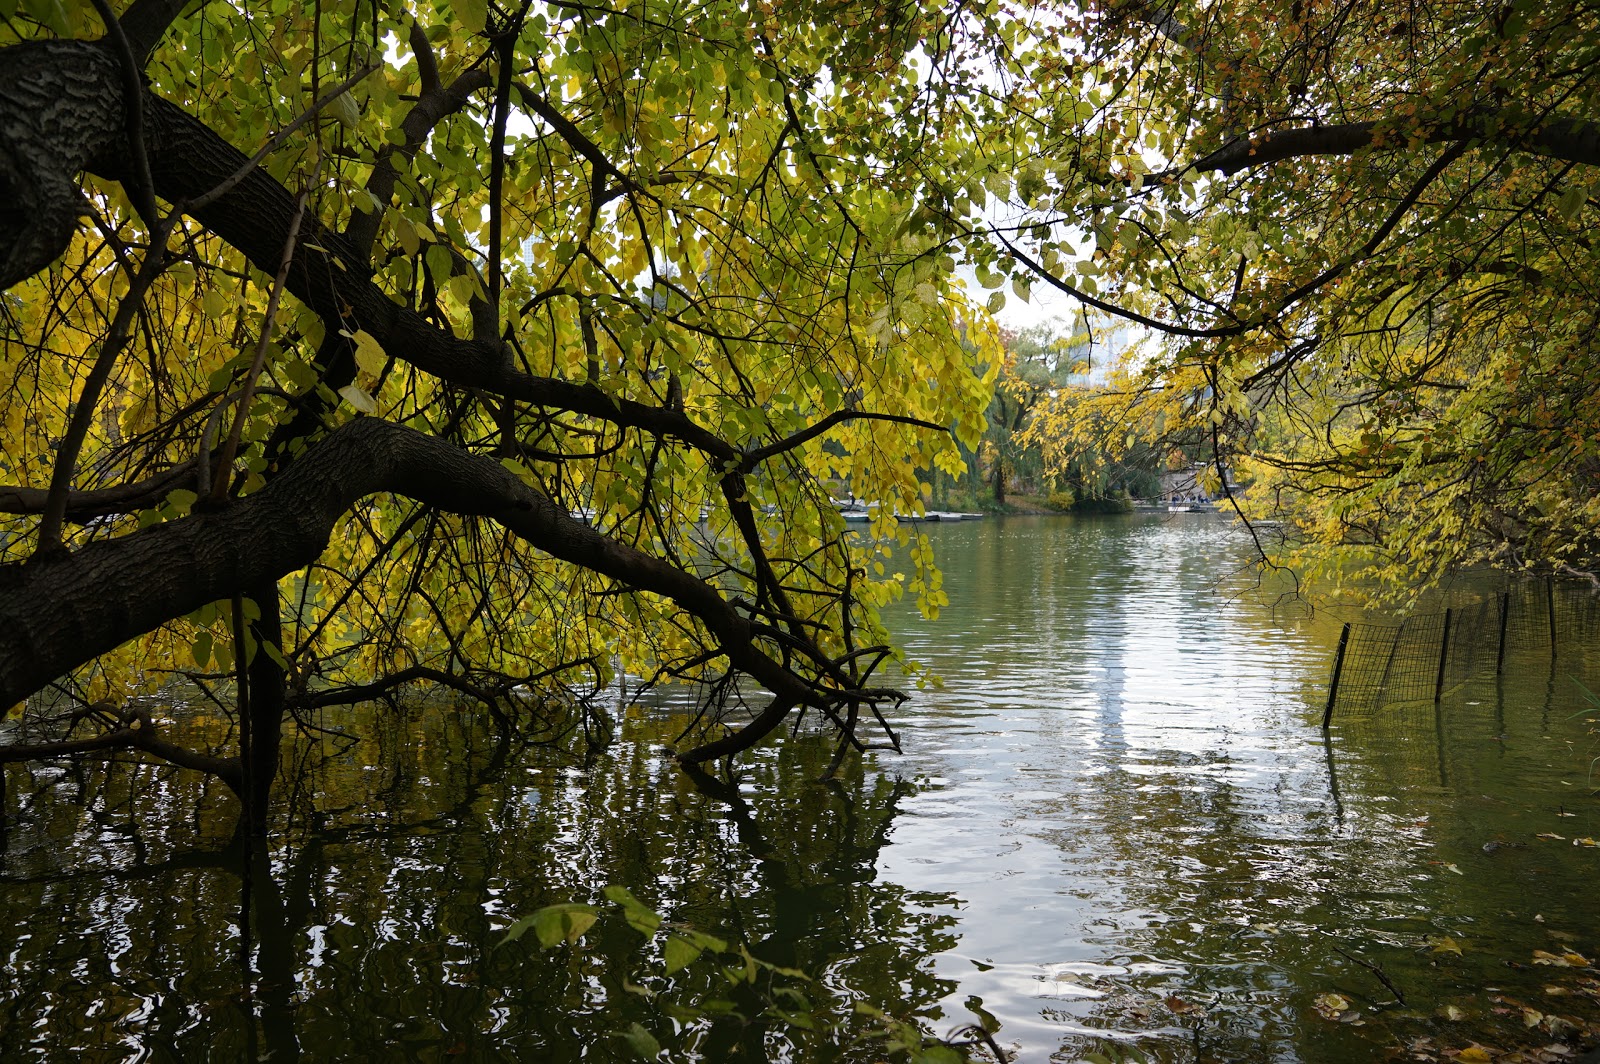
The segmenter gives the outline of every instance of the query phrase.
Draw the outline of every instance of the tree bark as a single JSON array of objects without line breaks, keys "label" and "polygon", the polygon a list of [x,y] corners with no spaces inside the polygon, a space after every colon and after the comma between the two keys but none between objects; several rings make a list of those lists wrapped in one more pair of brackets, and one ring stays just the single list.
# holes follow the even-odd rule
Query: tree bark
[{"label": "tree bark", "polygon": [[[1540,121],[1526,129],[1506,128],[1498,113],[1480,112],[1453,121],[1431,124],[1419,123],[1424,144],[1476,141],[1510,147],[1536,155],[1591,166],[1600,165],[1600,124],[1575,118],[1558,117]],[[1237,139],[1196,161],[1191,168],[1201,172],[1220,172],[1229,177],[1246,169],[1274,164],[1288,159],[1316,155],[1347,155],[1372,145],[1379,132],[1379,122],[1364,122],[1281,130],[1254,137]],[[1404,137],[1410,130],[1389,129],[1391,136]],[[1406,137],[1403,144],[1412,148],[1416,142]]]},{"label": "tree bark", "polygon": [[76,176],[111,145],[125,140],[120,66],[110,50],[96,43],[69,41],[31,42],[0,50],[0,292],[45,269],[62,254],[74,234],[83,198]]},{"label": "tree bark", "polygon": [[313,562],[324,549],[334,522],[357,501],[378,491],[399,493],[449,512],[489,517],[553,556],[672,601],[703,622],[733,665],[793,704],[821,704],[813,686],[754,646],[751,624],[715,588],[681,569],[596,531],[527,486],[492,458],[470,454],[447,442],[382,420],[363,418],[338,429],[261,490],[217,512],[193,514],[113,540],[94,543],[64,558],[0,566],[0,705],[13,705],[64,673],[169,620],[242,590],[249,592]]},{"label": "tree bark", "polygon": [[245,594],[258,605],[259,616],[250,626],[256,652],[247,669],[251,741],[247,774],[249,793],[246,807],[249,812],[249,829],[252,836],[263,837],[267,834],[272,790],[278,767],[285,702],[285,674],[282,664],[281,602],[275,577],[259,579]]}]

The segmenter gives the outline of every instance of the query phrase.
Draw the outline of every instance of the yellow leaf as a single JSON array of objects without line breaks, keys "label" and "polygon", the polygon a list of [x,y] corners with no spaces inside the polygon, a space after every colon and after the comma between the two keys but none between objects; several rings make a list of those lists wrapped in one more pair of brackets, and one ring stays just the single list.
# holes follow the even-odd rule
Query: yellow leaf
[{"label": "yellow leaf", "polygon": [[362,413],[371,415],[378,413],[378,407],[376,402],[370,394],[355,384],[350,384],[339,389],[339,393],[353,408]]},{"label": "yellow leaf", "polygon": [[1454,1059],[1464,1062],[1473,1062],[1473,1064],[1484,1064],[1491,1061],[1492,1057],[1482,1046],[1472,1045],[1461,1051]]},{"label": "yellow leaf", "polygon": [[395,211],[391,216],[392,223],[396,237],[399,241],[407,256],[414,256],[420,248],[420,240],[417,230],[409,220]]},{"label": "yellow leaf", "polygon": [[1438,939],[1433,943],[1431,952],[1436,954],[1447,953],[1452,953],[1459,956],[1463,954],[1462,946],[1451,936],[1445,936]]},{"label": "yellow leaf", "polygon": [[360,371],[375,380],[381,373],[386,362],[386,354],[376,338],[364,330],[358,330],[351,338],[355,345],[354,357]]}]

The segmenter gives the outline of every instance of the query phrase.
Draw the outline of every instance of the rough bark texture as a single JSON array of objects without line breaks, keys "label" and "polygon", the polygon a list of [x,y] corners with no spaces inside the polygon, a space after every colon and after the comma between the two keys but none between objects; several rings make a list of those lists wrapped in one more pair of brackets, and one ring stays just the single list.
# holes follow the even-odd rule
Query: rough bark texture
[{"label": "rough bark texture", "polygon": [[[493,460],[389,423],[363,419],[338,430],[273,476],[264,488],[218,512],[199,513],[56,558],[0,567],[0,706],[14,704],[70,670],[173,618],[241,591],[264,601],[256,639],[274,642],[276,614],[267,619],[274,581],[318,558],[338,517],[367,494],[391,490],[448,512],[492,518],[551,555],[638,589],[667,597],[700,620],[733,666],[772,690],[775,701],[746,728],[685,756],[704,759],[743,749],[771,730],[798,704],[830,708],[830,695],[755,646],[751,622],[714,588],[681,569],[600,534],[526,486]],[[72,238],[83,198],[76,181],[83,170],[128,184],[133,178],[120,62],[102,43],[61,41],[0,50],[0,291],[39,272],[60,256]],[[758,540],[743,494],[741,472],[752,460],[675,408],[609,395],[597,386],[520,373],[500,340],[464,340],[389,299],[371,280],[364,253],[370,220],[358,218],[351,241],[307,217],[287,273],[286,288],[325,320],[329,335],[363,329],[377,338],[389,355],[448,382],[532,404],[559,408],[689,443],[723,467],[723,487],[753,544]],[[183,110],[146,91],[141,100],[143,139],[154,195],[194,217],[269,274],[277,270],[296,205],[291,192],[260,168],[245,170],[247,156]],[[259,659],[251,674],[250,798],[259,831],[275,764],[283,707],[282,677]],[[187,470],[69,498],[69,512],[82,516],[125,511],[161,494]],[[136,56],[148,55],[183,0],[138,0],[123,25]],[[425,140],[428,124],[463,106],[478,82],[464,77],[447,89],[435,85],[407,125],[408,142]],[[42,501],[24,488],[0,493],[0,511],[33,512]],[[187,209],[242,171],[243,179],[209,203]],[[224,773],[237,788],[240,760]]]},{"label": "rough bark texture", "polygon": [[[1550,118],[1528,129],[1505,128],[1495,114],[1477,114],[1458,120],[1426,127],[1420,139],[1424,143],[1481,142],[1512,147],[1537,155],[1587,165],[1600,165],[1600,124],[1569,118]],[[1292,158],[1319,155],[1347,155],[1373,145],[1380,124],[1367,122],[1284,130],[1235,141],[1198,160],[1192,168],[1201,172],[1220,172],[1229,177],[1249,168],[1269,165]]]},{"label": "rough bark texture", "polygon": [[0,291],[45,269],[63,253],[75,231],[83,196],[77,184],[77,173],[88,167],[92,158],[125,139],[120,67],[109,49],[96,43],[49,41],[19,45],[0,51]]},{"label": "rough bark texture", "polygon": [[340,428],[263,489],[217,512],[195,514],[109,541],[92,544],[64,558],[0,567],[0,705],[14,704],[69,670],[172,618],[300,569],[321,555],[335,521],[357,501],[376,492],[399,493],[449,512],[490,517],[549,554],[636,588],[665,596],[704,621],[733,663],[792,704],[817,702],[808,685],[752,644],[750,624],[713,587],[665,562],[597,532],[521,482],[493,459],[471,454],[443,440],[376,419],[361,419]]}]

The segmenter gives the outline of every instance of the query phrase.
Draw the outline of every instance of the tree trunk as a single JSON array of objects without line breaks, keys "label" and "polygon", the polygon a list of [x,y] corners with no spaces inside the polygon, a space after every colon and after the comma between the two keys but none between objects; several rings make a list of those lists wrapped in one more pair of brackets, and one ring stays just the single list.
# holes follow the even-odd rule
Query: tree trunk
[{"label": "tree trunk", "polygon": [[250,627],[256,650],[248,669],[250,729],[250,764],[243,777],[248,780],[248,796],[243,796],[249,815],[250,834],[261,838],[267,834],[272,791],[278,767],[285,699],[285,673],[280,661],[282,657],[282,635],[279,597],[276,579],[263,579],[247,594],[259,607],[260,616]]}]

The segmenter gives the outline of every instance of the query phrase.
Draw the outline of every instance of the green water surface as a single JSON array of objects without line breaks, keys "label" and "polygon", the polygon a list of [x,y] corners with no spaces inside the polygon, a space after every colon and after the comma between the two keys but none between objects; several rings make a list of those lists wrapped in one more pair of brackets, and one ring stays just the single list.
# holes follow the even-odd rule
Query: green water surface
[{"label": "green water surface", "polygon": [[[723,787],[697,787],[666,756],[677,722],[658,709],[625,711],[616,743],[591,752],[506,746],[470,714],[441,707],[320,719],[361,739],[297,745],[271,844],[252,853],[232,841],[234,804],[222,788],[176,770],[130,764],[6,767],[6,831],[0,841],[0,1061],[621,1061],[639,1058],[618,1032],[636,1023],[664,1045],[661,1060],[879,1061],[889,1056],[876,1013],[917,1021],[934,1035],[984,1021],[1019,1062],[1065,1061],[1120,1048],[1157,1061],[1379,1060],[1406,1047],[1506,1049],[1558,1042],[1562,1025],[1523,1012],[1593,1020],[1592,970],[1535,963],[1539,956],[1600,956],[1600,849],[1572,843],[1600,836],[1600,739],[1576,677],[1595,685],[1600,648],[1515,649],[1504,671],[1451,689],[1439,705],[1412,703],[1338,721],[1327,743],[1318,727],[1339,619],[1284,607],[1249,589],[1247,541],[1218,517],[1015,518],[930,527],[953,603],[935,625],[896,609],[910,652],[944,679],[901,710],[904,755],[880,754],[821,785],[830,747],[806,733],[759,752]],[[671,920],[719,935],[765,961],[810,974],[736,987],[706,961],[666,975],[661,942],[605,916],[574,946],[499,945],[511,921],[546,904],[595,901],[606,884],[622,884]],[[194,729],[219,728],[197,709],[167,708]],[[790,1023],[766,1014],[781,983]]]}]

